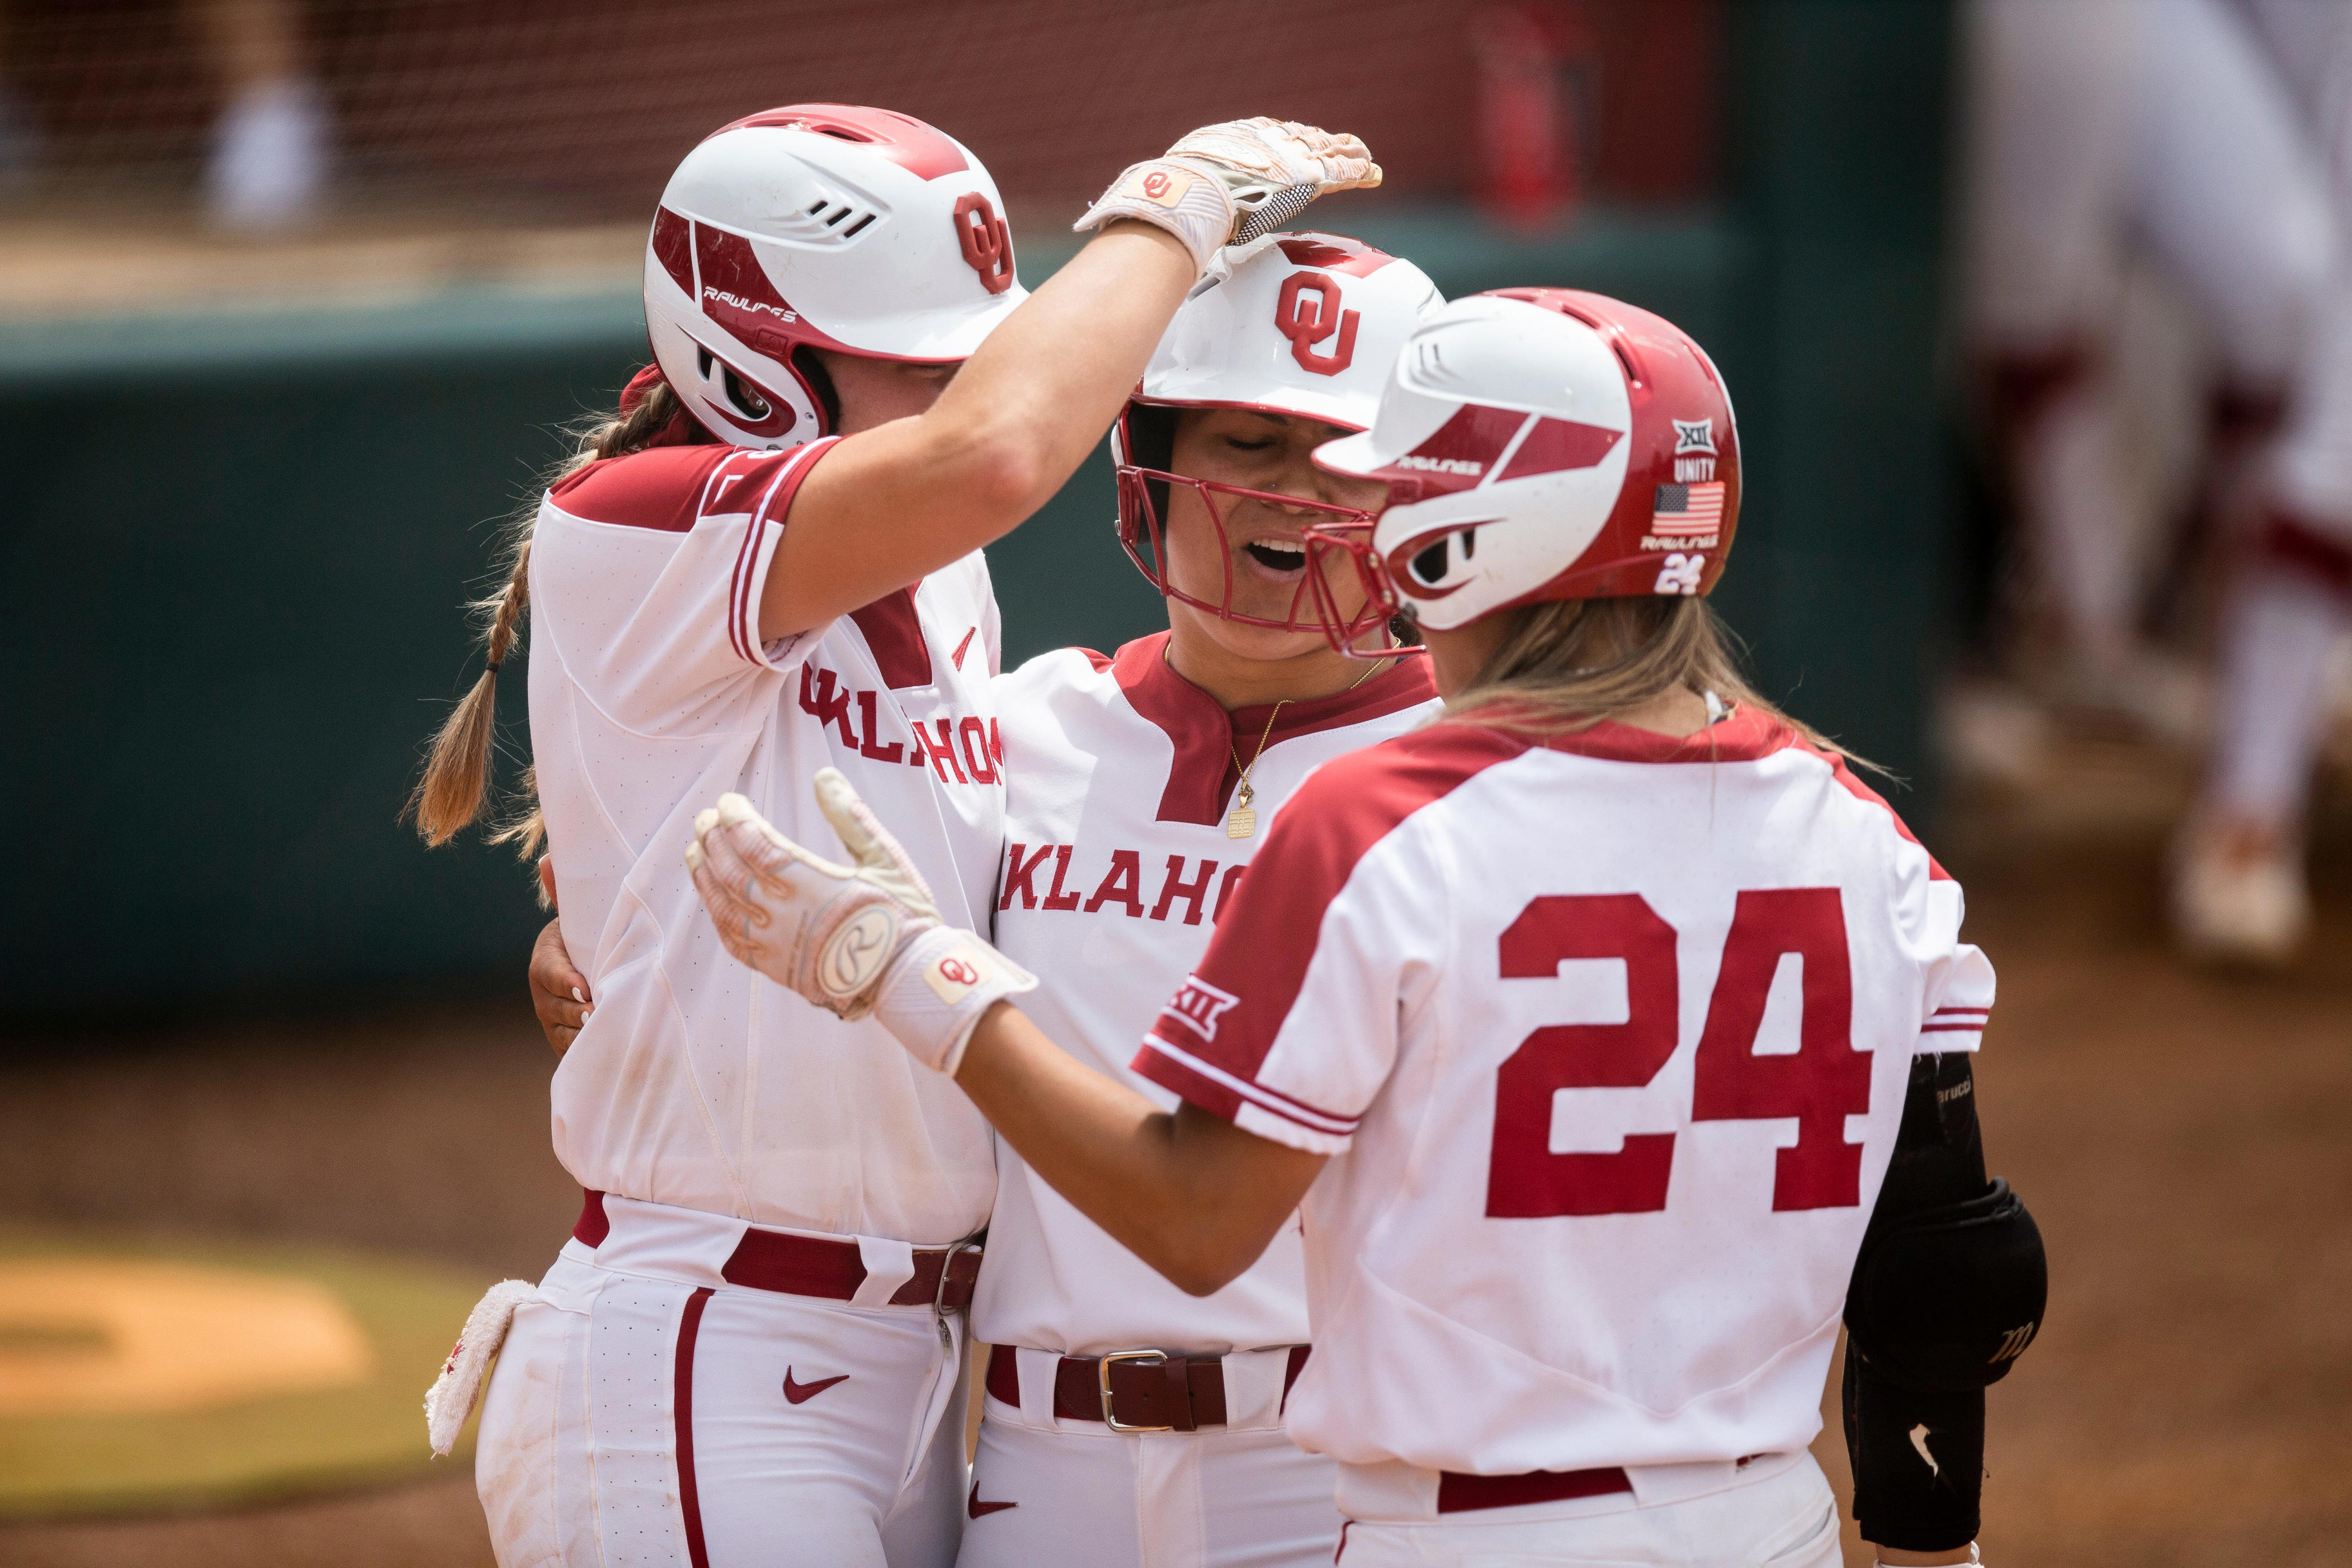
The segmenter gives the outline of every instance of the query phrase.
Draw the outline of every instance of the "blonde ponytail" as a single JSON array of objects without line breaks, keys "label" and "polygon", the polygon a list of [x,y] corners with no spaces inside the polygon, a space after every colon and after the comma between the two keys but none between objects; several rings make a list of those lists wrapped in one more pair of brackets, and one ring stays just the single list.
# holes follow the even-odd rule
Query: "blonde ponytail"
[{"label": "blonde ponytail", "polygon": [[476,602],[470,608],[489,616],[483,636],[488,658],[482,674],[433,738],[425,766],[409,802],[421,835],[429,845],[439,847],[479,816],[487,791],[489,759],[495,736],[497,679],[528,602],[528,571],[530,540],[527,531],[515,540],[506,584],[499,595]]},{"label": "blonde ponytail", "polygon": [[[499,594],[473,602],[467,608],[486,618],[482,637],[487,657],[482,674],[433,738],[422,773],[403,815],[414,815],[421,837],[432,847],[441,846],[481,816],[488,789],[489,766],[496,738],[496,693],[499,672],[512,648],[528,603],[528,571],[539,499],[535,496],[519,511],[510,532],[506,582]],[[689,417],[673,390],[650,367],[630,383],[618,415],[594,416],[571,428],[574,449],[543,480],[547,489],[593,462],[660,445],[706,442],[710,438]],[[525,812],[488,836],[493,844],[514,843],[524,859],[535,859],[545,837],[532,769],[526,768],[521,781]]]},{"label": "blonde ponytail", "polygon": [[1669,595],[1543,602],[1509,611],[1510,629],[1484,670],[1447,704],[1447,718],[1539,733],[1572,733],[1643,706],[1672,689],[1715,693],[1727,708],[1750,707],[1785,723],[1812,744],[1857,765],[1881,771],[1763,699],[1744,677],[1731,636],[1704,598]]}]

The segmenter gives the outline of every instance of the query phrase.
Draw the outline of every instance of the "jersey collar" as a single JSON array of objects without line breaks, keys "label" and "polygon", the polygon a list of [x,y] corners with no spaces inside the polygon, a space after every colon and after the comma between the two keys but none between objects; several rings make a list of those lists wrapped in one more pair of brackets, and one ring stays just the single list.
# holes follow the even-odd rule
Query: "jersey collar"
[{"label": "jersey collar", "polygon": [[1171,669],[1165,658],[1170,634],[1163,631],[1122,646],[1110,662],[1112,672],[1131,708],[1170,737],[1174,755],[1155,820],[1213,826],[1221,822],[1239,776],[1235,752],[1246,759],[1264,733],[1267,749],[1304,736],[1370,721],[1432,701],[1437,696],[1423,658],[1405,658],[1356,688],[1327,697],[1281,704],[1255,704],[1228,711],[1209,694]]}]

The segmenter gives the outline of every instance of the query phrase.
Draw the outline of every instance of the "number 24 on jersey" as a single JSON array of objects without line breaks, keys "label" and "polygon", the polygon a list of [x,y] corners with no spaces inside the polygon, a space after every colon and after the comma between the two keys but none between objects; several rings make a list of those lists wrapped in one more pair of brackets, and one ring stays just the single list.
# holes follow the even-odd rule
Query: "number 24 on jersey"
[{"label": "number 24 on jersey", "polygon": [[[1498,1070],[1486,1215],[1501,1218],[1646,1213],[1665,1208],[1677,1133],[1629,1133],[1615,1152],[1553,1152],[1549,1147],[1554,1096],[1561,1089],[1645,1087],[1673,1057],[1679,1037],[1676,932],[1638,893],[1539,896],[1526,906],[1500,937],[1500,973],[1504,979],[1553,977],[1566,960],[1618,959],[1624,963],[1629,1016],[1621,1024],[1546,1025],[1528,1034]],[[1873,1058],[1852,1046],[1852,978],[1841,899],[1835,887],[1740,891],[1696,1053],[1693,1121],[1795,1118],[1800,1133],[1794,1145],[1778,1150],[1772,1208],[1800,1210],[1858,1205],[1861,1145],[1845,1142],[1844,1119],[1869,1110]],[[1798,1052],[1759,1056],[1754,1049],[1779,960],[1791,952],[1802,957],[1802,1013]]]}]

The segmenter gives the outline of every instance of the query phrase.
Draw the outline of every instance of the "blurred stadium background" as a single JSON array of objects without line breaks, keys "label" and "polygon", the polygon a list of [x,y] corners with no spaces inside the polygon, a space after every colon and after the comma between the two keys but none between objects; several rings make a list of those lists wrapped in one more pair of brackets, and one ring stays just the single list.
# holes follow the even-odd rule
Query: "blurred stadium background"
[{"label": "blurred stadium background", "polygon": [[[560,449],[559,426],[610,402],[646,352],[636,279],[647,212],[681,153],[717,123],[776,102],[872,101],[929,118],[980,151],[1006,193],[1024,280],[1034,287],[1071,252],[1067,222],[1119,166],[1200,121],[1263,110],[1360,132],[1388,170],[1384,190],[1317,209],[1316,220],[1415,258],[1448,293],[1546,281],[1614,292],[1683,321],[1716,353],[1738,395],[1750,480],[1738,568],[1718,597],[1770,692],[1902,778],[1895,801],[1963,879],[2005,990],[1981,1079],[1993,1156],[2042,1215],[2054,1258],[2050,1328],[2018,1377],[1996,1391],[1986,1548],[2001,1562],[2339,1563],[2352,1492],[2328,1442],[2351,1394],[2352,846],[2340,784],[2314,816],[2317,927],[2302,960],[2261,980],[2189,969],[2168,953],[2159,912],[2163,844],[2194,790],[2193,744],[2043,700],[2006,640],[2033,587],[1969,431],[1955,295],[1957,130],[1968,93],[1953,6],[1936,0],[1572,0],[1279,9],[1241,1],[632,5],[387,0],[0,0],[0,1550],[7,1563],[487,1563],[464,1460],[428,1468],[414,1405],[474,1290],[502,1273],[536,1277],[577,1202],[546,1148],[543,1052],[520,984],[537,913],[524,870],[476,843],[428,855],[396,818],[425,736],[472,668],[461,601],[488,571],[498,525]],[[1074,640],[1106,648],[1153,626],[1159,608],[1116,549],[1107,457],[992,554],[1013,658]],[[312,1380],[126,1394],[126,1363],[215,1353],[134,1308],[171,1281],[189,1290],[276,1281],[265,1308],[315,1345]],[[2148,514],[2181,504],[2164,454],[2201,362],[2161,279],[2135,275],[2149,468]],[[509,778],[527,752],[520,680],[506,681]]]}]

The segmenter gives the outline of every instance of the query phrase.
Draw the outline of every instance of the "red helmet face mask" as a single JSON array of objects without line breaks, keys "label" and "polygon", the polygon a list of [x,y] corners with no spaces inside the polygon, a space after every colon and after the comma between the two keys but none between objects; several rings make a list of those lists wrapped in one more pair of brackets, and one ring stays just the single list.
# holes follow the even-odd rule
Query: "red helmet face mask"
[{"label": "red helmet face mask", "polygon": [[[1354,584],[1353,574],[1334,562],[1320,566],[1307,542],[1318,527],[1370,528],[1372,512],[1177,473],[1168,468],[1122,462],[1118,468],[1120,543],[1140,573],[1162,595],[1233,623],[1287,632],[1323,632],[1326,605],[1346,595]],[[1229,518],[1242,505],[1280,510],[1297,536],[1297,578],[1281,615],[1255,614],[1237,606],[1236,555],[1249,554],[1270,572],[1291,570],[1282,542],[1260,540],[1235,548]],[[1215,584],[1181,585],[1169,540],[1168,515],[1189,500],[1197,501],[1200,521],[1213,531],[1219,574]],[[1120,420],[1120,447],[1132,453],[1133,427],[1129,415]],[[1163,411],[1172,425],[1174,410]]]},{"label": "red helmet face mask", "polygon": [[1171,323],[1113,435],[1122,547],[1160,594],[1225,622],[1276,631],[1328,635],[1324,622],[1336,602],[1361,610],[1354,573],[1345,562],[1318,566],[1306,542],[1317,527],[1370,527],[1371,513],[1322,499],[1252,487],[1276,479],[1274,469],[1227,468],[1231,480],[1176,471],[1175,434],[1181,410],[1244,410],[1347,431],[1370,423],[1394,357],[1417,322],[1444,304],[1433,283],[1414,266],[1349,237],[1320,233],[1284,233],[1223,253]]}]

